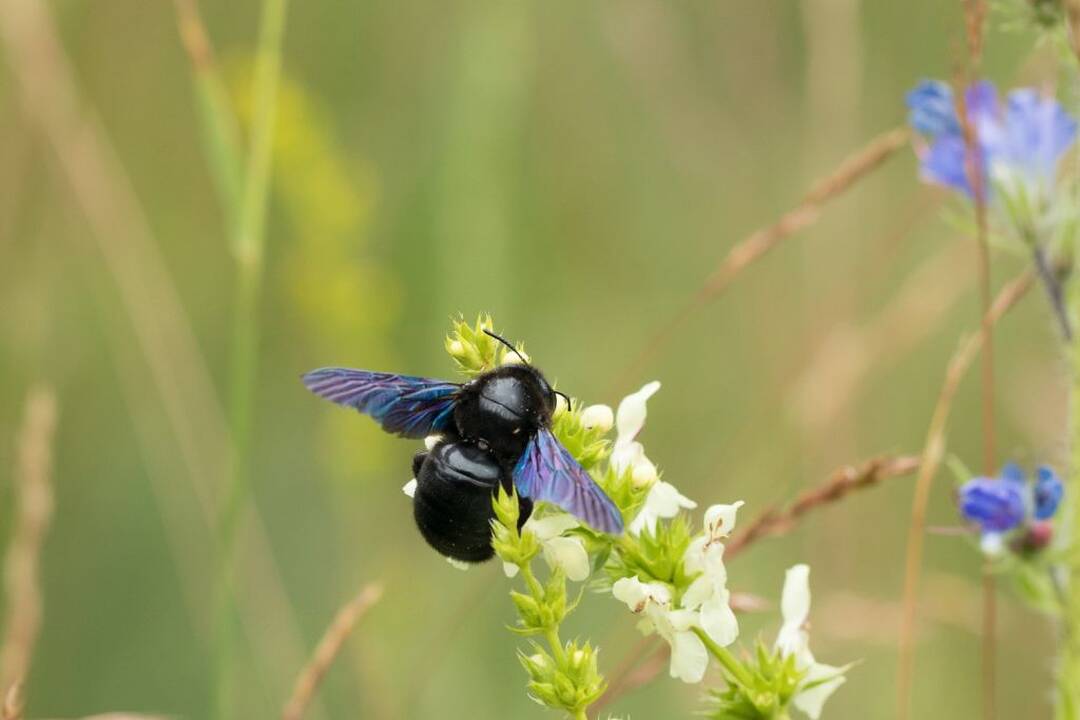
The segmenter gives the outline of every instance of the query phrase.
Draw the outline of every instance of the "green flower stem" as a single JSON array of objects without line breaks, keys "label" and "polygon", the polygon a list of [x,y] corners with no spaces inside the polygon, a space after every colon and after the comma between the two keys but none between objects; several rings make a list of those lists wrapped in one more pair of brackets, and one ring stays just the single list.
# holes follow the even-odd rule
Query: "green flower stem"
[{"label": "green flower stem", "polygon": [[714,641],[700,627],[694,627],[693,631],[703,642],[708,650],[720,663],[729,674],[743,687],[750,688],[754,687],[754,680],[744,666],[726,649],[720,646]]},{"label": "green flower stem", "polygon": [[542,587],[532,571],[531,566],[531,561],[518,564],[521,574],[534,597],[538,598],[543,598],[544,592]]},{"label": "green flower stem", "polygon": [[559,635],[557,627],[551,627],[545,631],[545,637],[552,651],[554,657],[559,665],[562,666],[566,664],[566,658],[564,648]]},{"label": "green flower stem", "polygon": [[588,717],[584,708],[577,710],[573,715],[574,720],[588,720]]},{"label": "green flower stem", "polygon": [[[560,666],[564,666],[566,662],[565,651],[556,626],[552,626],[545,630],[544,636],[556,661]],[[531,561],[519,564],[520,571],[533,596],[539,600],[544,598],[544,589],[535,576],[531,568]]]},{"label": "green flower stem", "polygon": [[229,95],[214,55],[196,0],[176,0],[175,4],[179,29],[189,58],[198,107],[205,151],[212,177],[215,183],[223,210],[232,228],[239,208],[242,182],[243,153],[240,143],[239,124],[230,102]]},{"label": "green flower stem", "polygon": [[235,662],[236,612],[231,601],[237,537],[241,519],[249,501],[249,462],[254,390],[258,356],[259,332],[258,320],[262,280],[265,237],[265,219],[271,170],[272,146],[277,107],[277,93],[288,0],[264,0],[261,12],[254,84],[254,112],[247,165],[235,224],[232,249],[237,265],[237,279],[234,312],[230,386],[230,416],[233,446],[228,489],[218,523],[219,549],[217,586],[216,591],[219,606],[216,645],[216,711],[219,718],[234,718],[231,696]]}]

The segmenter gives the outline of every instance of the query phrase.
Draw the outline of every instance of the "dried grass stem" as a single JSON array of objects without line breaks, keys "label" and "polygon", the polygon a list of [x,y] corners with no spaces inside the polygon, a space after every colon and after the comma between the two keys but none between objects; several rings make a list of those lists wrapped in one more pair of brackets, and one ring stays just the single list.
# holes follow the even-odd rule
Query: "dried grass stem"
[{"label": "dried grass stem", "polygon": [[311,659],[298,675],[290,698],[284,708],[282,715],[283,720],[300,720],[313,698],[322,680],[333,663],[345,641],[357,624],[374,604],[378,602],[384,590],[380,583],[372,583],[363,588],[352,600],[340,609],[317,646]]},{"label": "dried grass stem", "polygon": [[28,674],[43,615],[40,582],[40,557],[53,512],[53,493],[51,480],[53,439],[57,417],[57,406],[54,392],[48,388],[37,388],[29,393],[22,427],[17,440],[17,458],[14,476],[15,507],[14,530],[5,559],[4,589],[6,596],[3,643],[0,647],[0,687],[4,696],[2,716],[7,720],[21,717],[21,686]]}]

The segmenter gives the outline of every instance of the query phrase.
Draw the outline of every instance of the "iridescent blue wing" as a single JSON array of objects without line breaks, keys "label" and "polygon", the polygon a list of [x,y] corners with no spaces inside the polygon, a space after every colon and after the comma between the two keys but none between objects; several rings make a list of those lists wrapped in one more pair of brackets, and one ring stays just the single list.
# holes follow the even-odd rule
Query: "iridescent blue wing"
[{"label": "iridescent blue wing", "polygon": [[351,407],[372,417],[388,432],[411,438],[420,438],[452,427],[453,409],[459,384],[419,377],[344,368],[322,368],[303,375],[304,385],[314,393],[340,405]]},{"label": "iridescent blue wing", "polygon": [[518,492],[523,496],[536,500],[550,502],[581,519],[597,530],[612,534],[619,534],[624,530],[621,513],[615,504],[596,483],[588,473],[559,442],[548,428],[541,428],[529,443],[514,470],[513,478]]}]

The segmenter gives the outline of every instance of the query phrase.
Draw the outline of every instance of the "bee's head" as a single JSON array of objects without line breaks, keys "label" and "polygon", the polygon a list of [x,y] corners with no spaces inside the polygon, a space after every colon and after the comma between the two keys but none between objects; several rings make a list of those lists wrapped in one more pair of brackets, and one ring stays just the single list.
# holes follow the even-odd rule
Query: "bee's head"
[{"label": "bee's head", "polygon": [[504,363],[518,366],[520,370],[515,373],[534,381],[546,406],[544,415],[550,417],[556,410],[558,396],[562,396],[569,408],[570,399],[566,394],[553,389],[541,371],[530,363],[527,357],[505,338],[485,328],[483,332],[503,344],[514,357],[504,356]]}]

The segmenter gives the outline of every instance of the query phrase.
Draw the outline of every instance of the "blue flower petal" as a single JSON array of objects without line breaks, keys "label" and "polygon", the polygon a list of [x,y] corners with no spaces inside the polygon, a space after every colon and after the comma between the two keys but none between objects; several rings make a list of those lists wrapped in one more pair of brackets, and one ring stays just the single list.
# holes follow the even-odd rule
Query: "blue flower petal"
[{"label": "blue flower petal", "polygon": [[1037,471],[1037,476],[1034,488],[1034,515],[1037,520],[1046,520],[1053,516],[1059,505],[1064,493],[1064,488],[1063,484],[1054,471],[1049,466],[1040,466]]},{"label": "blue flower petal", "polygon": [[981,129],[982,124],[988,122],[996,122],[1000,117],[1000,107],[996,89],[990,81],[983,80],[970,85],[964,95],[968,113],[977,130]]},{"label": "blue flower petal", "polygon": [[1040,184],[1044,189],[1054,182],[1059,160],[1076,139],[1077,123],[1055,100],[1043,96],[1034,89],[1021,89],[1009,93],[1005,119],[1005,135],[1001,150],[1002,160],[1019,171],[1028,182]]},{"label": "blue flower petal", "polygon": [[921,157],[921,175],[926,181],[965,193],[971,199],[974,195],[969,183],[965,167],[966,149],[963,138],[958,134],[946,134],[938,137]]},{"label": "blue flower petal", "polygon": [[1014,483],[1001,481],[994,478],[977,477],[967,482],[960,489],[960,508],[963,515],[968,520],[979,524],[983,532],[1006,532],[1021,524],[1025,516],[1025,506],[1023,490]]},{"label": "blue flower petal", "polygon": [[934,137],[942,134],[959,132],[960,128],[955,111],[952,89],[944,82],[933,80],[923,80],[906,95],[906,103],[909,109],[909,125],[919,133],[929,137]]},{"label": "blue flower petal", "polygon": [[1022,468],[1017,464],[1013,462],[1009,462],[1002,467],[999,474],[1000,479],[1007,482],[1016,483],[1022,486],[1026,484],[1026,474]]}]

